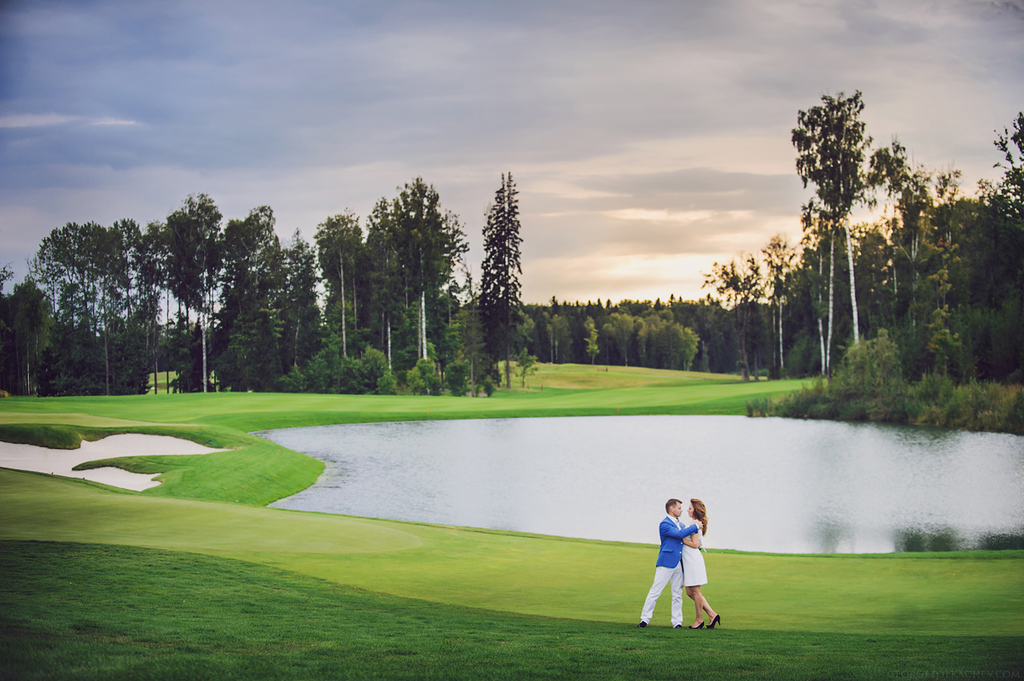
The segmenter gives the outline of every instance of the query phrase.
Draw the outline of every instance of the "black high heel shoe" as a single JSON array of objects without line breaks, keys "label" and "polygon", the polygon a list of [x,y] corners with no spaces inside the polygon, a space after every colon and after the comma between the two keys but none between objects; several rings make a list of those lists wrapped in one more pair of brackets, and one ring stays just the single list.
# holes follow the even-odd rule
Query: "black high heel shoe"
[{"label": "black high heel shoe", "polygon": [[715,628],[715,626],[721,622],[720,615],[716,615],[712,622],[706,627],[710,630]]},{"label": "black high heel shoe", "polygon": [[695,630],[704,628],[704,623],[703,621],[698,625],[700,626],[693,627],[695,626],[691,626],[687,627],[688,629]]}]

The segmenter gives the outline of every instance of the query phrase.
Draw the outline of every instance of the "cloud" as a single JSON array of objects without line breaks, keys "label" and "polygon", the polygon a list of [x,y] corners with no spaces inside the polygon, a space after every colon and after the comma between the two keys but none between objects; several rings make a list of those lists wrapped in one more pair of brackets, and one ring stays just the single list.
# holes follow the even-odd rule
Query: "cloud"
[{"label": "cloud", "polygon": [[0,128],[31,128],[57,126],[73,123],[96,126],[129,126],[138,125],[137,121],[119,119],[110,117],[95,118],[91,119],[82,117],[57,114],[13,114],[0,117]]},{"label": "cloud", "polygon": [[864,91],[867,130],[882,144],[897,134],[919,162],[937,168],[956,162],[968,184],[997,175],[992,139],[1017,113],[1024,84],[1024,23],[1019,3],[948,2],[854,3],[826,0],[815,3],[573,0],[555,3],[528,0],[508,6],[447,0],[383,3],[358,0],[290,3],[182,0],[160,3],[97,0],[89,3],[16,3],[6,6],[0,26],[0,233],[41,236],[69,220],[162,219],[190,192],[209,192],[230,218],[269,203],[284,236],[299,228],[309,238],[321,220],[348,207],[365,216],[375,200],[418,175],[437,187],[445,207],[461,214],[478,262],[483,214],[504,172],[512,171],[519,185],[523,225],[524,289],[532,298],[637,296],[647,271],[653,297],[691,288],[699,269],[742,250],[755,252],[777,231],[799,238],[798,209],[810,194],[796,176],[790,135],[798,111],[819,103],[822,93]]},{"label": "cloud", "polygon": [[[606,216],[621,220],[633,221],[652,222],[687,223],[699,221],[706,221],[716,216],[713,211],[705,210],[672,212],[665,210],[654,210],[638,208],[632,208],[603,212]],[[735,211],[736,214],[749,215],[747,212]]]},{"label": "cloud", "polygon": [[699,255],[675,254],[670,255],[610,253],[583,257],[537,258],[524,268],[524,297],[532,301],[542,302],[550,299],[552,291],[558,291],[559,300],[571,302],[593,301],[599,298],[607,299],[609,295],[594,295],[607,291],[615,291],[615,302],[623,298],[652,300],[656,298],[667,300],[672,295],[686,299],[695,299],[704,296],[702,267],[711,270],[705,263],[705,258]]},{"label": "cloud", "polygon": [[18,115],[12,115],[0,116],[0,128],[16,128],[41,127],[65,124],[77,120],[77,117],[54,114],[24,114]]},{"label": "cloud", "polygon": [[132,126],[139,125],[138,121],[120,119],[109,117],[103,117],[86,121],[89,125],[104,126]]}]

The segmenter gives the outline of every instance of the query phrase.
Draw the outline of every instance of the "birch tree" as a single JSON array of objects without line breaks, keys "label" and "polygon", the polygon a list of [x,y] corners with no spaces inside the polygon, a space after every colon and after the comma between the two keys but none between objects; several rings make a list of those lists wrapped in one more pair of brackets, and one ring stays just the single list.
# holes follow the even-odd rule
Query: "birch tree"
[{"label": "birch tree", "polygon": [[202,349],[202,391],[206,393],[208,383],[207,330],[220,268],[220,238],[222,214],[208,195],[201,194],[188,196],[181,207],[169,215],[166,224],[169,236],[170,272],[169,283],[174,297],[186,307],[186,323],[191,310],[196,310],[199,315]]},{"label": "birch tree", "polygon": [[830,244],[829,304],[829,345],[827,352],[830,357],[833,321],[834,277],[834,243],[832,238],[841,227],[845,231],[849,269],[854,342],[859,342],[859,326],[854,264],[854,252],[848,219],[854,204],[866,201],[866,174],[863,167],[872,139],[865,134],[866,127],[859,117],[864,107],[860,91],[848,98],[841,91],[836,97],[822,95],[823,104],[798,113],[798,126],[792,130],[792,141],[798,152],[796,168],[805,188],[813,182],[818,200],[820,224],[826,230]]},{"label": "birch tree", "polygon": [[784,367],[783,327],[782,322],[783,306],[785,302],[785,283],[786,277],[791,268],[796,255],[795,250],[790,247],[786,238],[781,234],[777,234],[770,239],[768,243],[762,250],[767,271],[767,282],[771,289],[771,296],[777,316],[773,327],[778,337],[778,365],[781,372]]},{"label": "birch tree", "polygon": [[315,237],[317,244],[320,265],[326,280],[341,308],[341,326],[342,356],[348,357],[347,349],[346,267],[351,271],[351,264],[357,251],[362,245],[362,234],[358,218],[350,210],[330,217],[319,224]]},{"label": "birch tree", "polygon": [[392,369],[392,317],[400,314],[402,293],[402,279],[399,264],[394,214],[397,209],[386,198],[381,198],[374,207],[366,221],[367,229],[367,244],[372,265],[370,280],[372,288],[370,298],[374,316],[379,318],[381,335],[380,343],[385,352],[389,369]]},{"label": "birch tree", "polygon": [[[895,138],[889,146],[877,149],[871,156],[869,179],[873,187],[883,187],[899,216],[888,220],[891,242],[910,270],[910,281],[904,282],[904,288],[910,291],[908,311],[913,326],[917,323],[914,313],[917,301],[917,291],[925,249],[928,213],[933,204],[931,193],[932,175],[919,165],[915,168],[907,157],[906,148]],[[894,294],[899,296],[899,268],[893,267]]]},{"label": "birch tree", "polygon": [[435,304],[444,286],[449,282],[461,257],[468,249],[457,216],[442,211],[438,193],[432,185],[427,185],[422,178],[417,177],[403,188],[392,205],[393,244],[405,285],[406,305],[417,305],[418,325],[417,340],[418,358],[428,359],[428,303]]}]

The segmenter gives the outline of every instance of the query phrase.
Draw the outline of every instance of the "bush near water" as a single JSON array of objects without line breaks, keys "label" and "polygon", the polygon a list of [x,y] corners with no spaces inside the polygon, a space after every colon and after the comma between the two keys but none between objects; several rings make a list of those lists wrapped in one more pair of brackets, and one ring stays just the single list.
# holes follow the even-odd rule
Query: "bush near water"
[{"label": "bush near water", "polygon": [[832,382],[827,384],[823,378],[797,391],[777,398],[767,397],[752,400],[747,403],[747,415],[921,424],[981,431],[1024,433],[1024,389],[1019,385],[1003,385],[993,382],[969,382],[958,385],[948,376],[929,374],[916,383],[907,382],[901,373],[898,349],[885,330],[881,330],[877,338],[862,342],[849,348]]}]

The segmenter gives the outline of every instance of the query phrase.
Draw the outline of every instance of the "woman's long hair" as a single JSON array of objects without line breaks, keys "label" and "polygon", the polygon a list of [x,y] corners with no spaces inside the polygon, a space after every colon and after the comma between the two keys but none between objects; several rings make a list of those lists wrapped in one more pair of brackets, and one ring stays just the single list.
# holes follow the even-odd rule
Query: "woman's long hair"
[{"label": "woman's long hair", "polygon": [[708,519],[705,505],[703,501],[694,498],[690,500],[694,510],[694,518],[702,523],[703,527],[702,534],[706,537],[708,526]]}]

